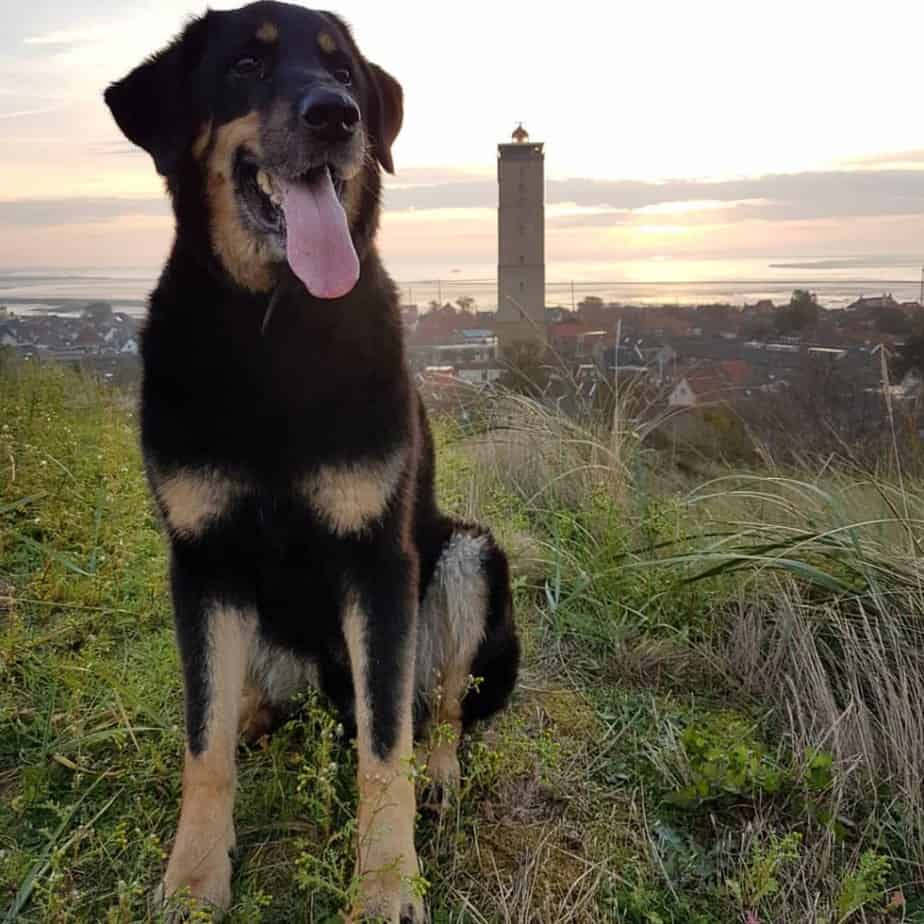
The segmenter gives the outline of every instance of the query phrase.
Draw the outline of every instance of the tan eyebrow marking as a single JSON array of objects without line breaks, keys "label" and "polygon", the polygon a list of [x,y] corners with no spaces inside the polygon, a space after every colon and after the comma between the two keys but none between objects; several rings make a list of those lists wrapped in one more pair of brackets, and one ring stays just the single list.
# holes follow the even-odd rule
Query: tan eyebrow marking
[{"label": "tan eyebrow marking", "polygon": [[323,31],[319,33],[317,38],[318,44],[322,52],[329,54],[333,53],[337,48],[336,40],[327,32]]},{"label": "tan eyebrow marking", "polygon": [[260,40],[266,42],[274,42],[278,40],[279,33],[276,25],[269,21],[265,21],[260,27],[255,36]]}]

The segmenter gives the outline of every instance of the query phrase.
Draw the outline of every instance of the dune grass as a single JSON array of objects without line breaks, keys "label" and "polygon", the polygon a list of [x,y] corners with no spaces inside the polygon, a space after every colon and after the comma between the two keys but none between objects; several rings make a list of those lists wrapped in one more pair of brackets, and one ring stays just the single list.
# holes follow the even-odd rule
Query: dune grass
[{"label": "dune grass", "polygon": [[[694,485],[647,448],[646,431],[632,420],[571,419],[527,399],[505,396],[472,418],[478,425],[437,421],[441,500],[448,509],[489,522],[515,557],[517,607],[527,656],[513,708],[464,743],[462,798],[439,820],[422,811],[417,834],[434,922],[623,922],[631,924],[924,921],[924,661],[920,484],[882,481],[855,471],[722,473]],[[162,871],[176,819],[182,748],[181,692],[165,578],[165,550],[142,477],[131,401],[63,368],[7,365],[0,372],[0,922],[157,922],[147,898]],[[319,697],[306,693],[297,719],[253,749],[241,749],[233,923],[337,921],[350,896],[355,816],[355,753]]]}]

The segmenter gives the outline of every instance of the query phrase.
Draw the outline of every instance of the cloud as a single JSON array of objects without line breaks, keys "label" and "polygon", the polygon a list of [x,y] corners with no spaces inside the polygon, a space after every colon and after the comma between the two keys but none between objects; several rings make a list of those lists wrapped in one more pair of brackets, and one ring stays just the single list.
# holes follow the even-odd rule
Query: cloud
[{"label": "cloud", "polygon": [[95,25],[75,29],[57,30],[42,34],[23,38],[23,44],[29,46],[55,46],[84,44],[97,42],[112,35],[114,30],[112,25]]},{"label": "cloud", "polygon": [[[924,170],[842,170],[725,180],[613,181],[574,178],[547,182],[548,227],[560,230],[651,226],[696,227],[739,224],[747,221],[784,222],[924,215]],[[387,187],[384,204],[395,218],[420,212],[434,220],[455,221],[476,210],[494,212],[498,195],[494,178],[472,177],[463,171],[421,168],[400,178],[409,185]],[[127,214],[162,215],[169,213],[165,201],[159,198],[94,196],[86,198],[0,199],[0,222],[7,224],[74,224],[83,221],[102,221]],[[98,143],[95,149],[99,154],[136,156],[138,152],[124,141]]]},{"label": "cloud", "polygon": [[32,116],[46,114],[58,111],[59,107],[44,107],[40,108],[13,111],[7,112],[0,112],[0,120],[7,119],[12,119]]},{"label": "cloud", "polygon": [[129,216],[164,217],[169,216],[169,207],[165,199],[137,198],[74,197],[76,198],[0,200],[0,225],[27,227],[74,225],[112,221]]},{"label": "cloud", "polygon": [[[841,170],[780,174],[723,180],[670,180],[662,182],[573,178],[547,181],[547,205],[571,203],[578,207],[577,214],[552,220],[562,227],[619,225],[632,220],[633,214],[672,214],[686,224],[762,220],[770,221],[924,214],[924,170],[904,169]],[[492,178],[455,180],[448,176],[445,181],[386,188],[385,202],[390,209],[419,209],[494,208],[497,201],[496,183]],[[581,208],[593,211],[581,215]]]},{"label": "cloud", "polygon": [[847,167],[895,167],[900,165],[919,164],[924,164],[924,149],[914,149],[899,152],[883,153],[853,158],[844,162]]},{"label": "cloud", "polygon": [[899,256],[891,256],[882,255],[873,257],[858,257],[779,262],[769,264],[770,269],[813,269],[824,270],[857,269],[876,267],[889,266],[905,268],[909,266],[917,266],[919,259],[907,255]]}]

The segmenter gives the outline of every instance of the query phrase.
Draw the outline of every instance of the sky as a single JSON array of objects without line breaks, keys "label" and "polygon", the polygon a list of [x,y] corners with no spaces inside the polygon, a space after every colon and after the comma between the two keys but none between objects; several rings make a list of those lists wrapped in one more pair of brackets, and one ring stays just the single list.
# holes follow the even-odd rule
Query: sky
[{"label": "sky", "polygon": [[[351,22],[360,48],[404,84],[405,124],[393,152],[398,174],[388,182],[380,245],[399,279],[435,276],[456,268],[475,275],[496,263],[496,143],[507,139],[519,120],[546,149],[549,277],[564,278],[581,264],[611,278],[627,272],[669,278],[694,262],[777,259],[861,267],[867,262],[910,265],[924,263],[924,121],[919,112],[924,4],[910,0],[866,4],[809,0],[590,2],[546,5],[477,0],[456,4],[395,0],[340,0],[331,7]],[[34,0],[0,6],[0,267],[157,267],[172,239],[172,220],[150,159],[121,138],[101,99],[102,89],[168,40],[205,5],[185,0]]]}]

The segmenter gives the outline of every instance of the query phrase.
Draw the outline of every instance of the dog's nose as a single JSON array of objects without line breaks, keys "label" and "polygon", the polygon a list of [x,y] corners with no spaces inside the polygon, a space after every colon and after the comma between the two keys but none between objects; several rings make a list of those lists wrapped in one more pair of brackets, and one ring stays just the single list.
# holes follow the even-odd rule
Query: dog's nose
[{"label": "dog's nose", "polygon": [[355,131],[360,119],[360,111],[355,102],[346,94],[326,88],[316,88],[309,92],[302,100],[300,108],[301,117],[314,134],[328,141],[342,141],[350,137]]}]

